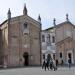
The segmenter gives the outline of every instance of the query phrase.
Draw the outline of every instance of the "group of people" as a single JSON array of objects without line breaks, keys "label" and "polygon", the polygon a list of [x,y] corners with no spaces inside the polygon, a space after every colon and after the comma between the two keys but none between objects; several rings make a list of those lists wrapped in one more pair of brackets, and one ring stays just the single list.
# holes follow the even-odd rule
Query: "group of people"
[{"label": "group of people", "polygon": [[49,69],[56,71],[57,70],[57,66],[58,62],[56,60],[49,58],[51,59],[44,59],[42,66],[42,70],[44,68],[46,72],[46,69],[50,70]]},{"label": "group of people", "polygon": [[[45,72],[47,68],[49,71],[49,69],[52,70],[56,71],[57,69],[58,64],[58,60],[55,60],[51,58],[48,58],[43,60],[42,69],[45,69]],[[71,68],[71,59],[69,57],[68,62],[68,67]],[[61,60],[61,66],[63,66],[63,60]]]}]

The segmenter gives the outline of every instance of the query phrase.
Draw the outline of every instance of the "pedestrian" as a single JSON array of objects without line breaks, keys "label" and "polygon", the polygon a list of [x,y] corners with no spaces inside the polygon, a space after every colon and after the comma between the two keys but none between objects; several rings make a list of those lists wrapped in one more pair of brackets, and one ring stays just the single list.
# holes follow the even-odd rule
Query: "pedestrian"
[{"label": "pedestrian", "polygon": [[45,59],[43,60],[42,69],[45,67]]},{"label": "pedestrian", "polygon": [[63,66],[63,62],[64,63],[62,58],[61,61],[61,66]]},{"label": "pedestrian", "polygon": [[45,70],[46,72],[47,63],[47,59],[45,59]]},{"label": "pedestrian", "polygon": [[52,65],[53,63],[52,59],[50,59],[50,69],[52,70],[53,69]]},{"label": "pedestrian", "polygon": [[54,71],[57,70],[56,65],[56,63],[54,59],[53,60],[53,64],[52,64]]},{"label": "pedestrian", "polygon": [[71,57],[70,59],[69,57],[68,62],[69,70],[71,67]]},{"label": "pedestrian", "polygon": [[58,59],[56,59],[56,68],[58,65]]},{"label": "pedestrian", "polygon": [[47,67],[48,71],[49,69],[49,62],[46,58],[45,63],[45,72]]},{"label": "pedestrian", "polygon": [[58,67],[58,60],[57,58],[55,62],[56,64],[56,71]]}]

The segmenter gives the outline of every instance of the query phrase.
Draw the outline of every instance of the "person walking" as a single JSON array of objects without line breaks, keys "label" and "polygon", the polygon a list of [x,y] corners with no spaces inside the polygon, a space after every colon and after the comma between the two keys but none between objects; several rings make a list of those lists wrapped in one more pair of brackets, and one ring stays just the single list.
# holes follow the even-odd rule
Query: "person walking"
[{"label": "person walking", "polygon": [[52,66],[53,62],[51,58],[50,60],[50,64],[49,62],[50,66],[49,64],[51,70],[54,68]]},{"label": "person walking", "polygon": [[71,67],[71,57],[70,59],[69,57],[68,62],[69,70]]},{"label": "person walking", "polygon": [[57,70],[56,65],[56,63],[54,59],[53,60],[53,66],[52,64],[54,71]]},{"label": "person walking", "polygon": [[56,71],[58,68],[58,59],[56,59],[55,61],[56,67]]},{"label": "person walking", "polygon": [[64,63],[62,58],[61,61],[61,66],[63,66],[63,62]]},{"label": "person walking", "polygon": [[56,67],[58,67],[58,59],[56,59]]},{"label": "person walking", "polygon": [[45,60],[44,58],[42,65],[42,70],[45,66]]},{"label": "person walking", "polygon": [[47,58],[45,61],[45,72],[47,67],[48,71],[49,69],[49,62]]}]

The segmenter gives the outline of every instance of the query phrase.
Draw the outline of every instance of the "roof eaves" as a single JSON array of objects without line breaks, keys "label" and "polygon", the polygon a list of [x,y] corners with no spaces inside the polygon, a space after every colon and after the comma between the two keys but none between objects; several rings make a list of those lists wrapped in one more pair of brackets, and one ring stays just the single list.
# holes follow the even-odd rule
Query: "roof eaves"
[{"label": "roof eaves", "polygon": [[9,20],[6,20],[0,24],[0,26],[1,26]]}]

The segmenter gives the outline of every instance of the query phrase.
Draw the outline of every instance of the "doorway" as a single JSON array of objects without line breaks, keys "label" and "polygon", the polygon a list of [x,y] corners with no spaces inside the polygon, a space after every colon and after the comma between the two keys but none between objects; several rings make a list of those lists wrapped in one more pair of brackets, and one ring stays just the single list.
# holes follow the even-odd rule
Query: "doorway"
[{"label": "doorway", "polygon": [[71,53],[68,53],[68,58],[72,59],[71,58]]},{"label": "doorway", "polygon": [[68,59],[71,59],[71,63],[74,64],[74,61],[73,52],[74,51],[70,50],[68,51],[67,52],[67,62],[68,64]]},{"label": "doorway", "polygon": [[48,54],[47,57],[48,60],[52,59],[51,58],[51,54]]},{"label": "doorway", "polygon": [[29,56],[28,52],[24,52],[23,56],[24,60],[24,66],[28,66],[29,64]]},{"label": "doorway", "polygon": [[68,59],[71,59],[71,64],[72,62],[72,57],[71,53],[68,53]]}]

